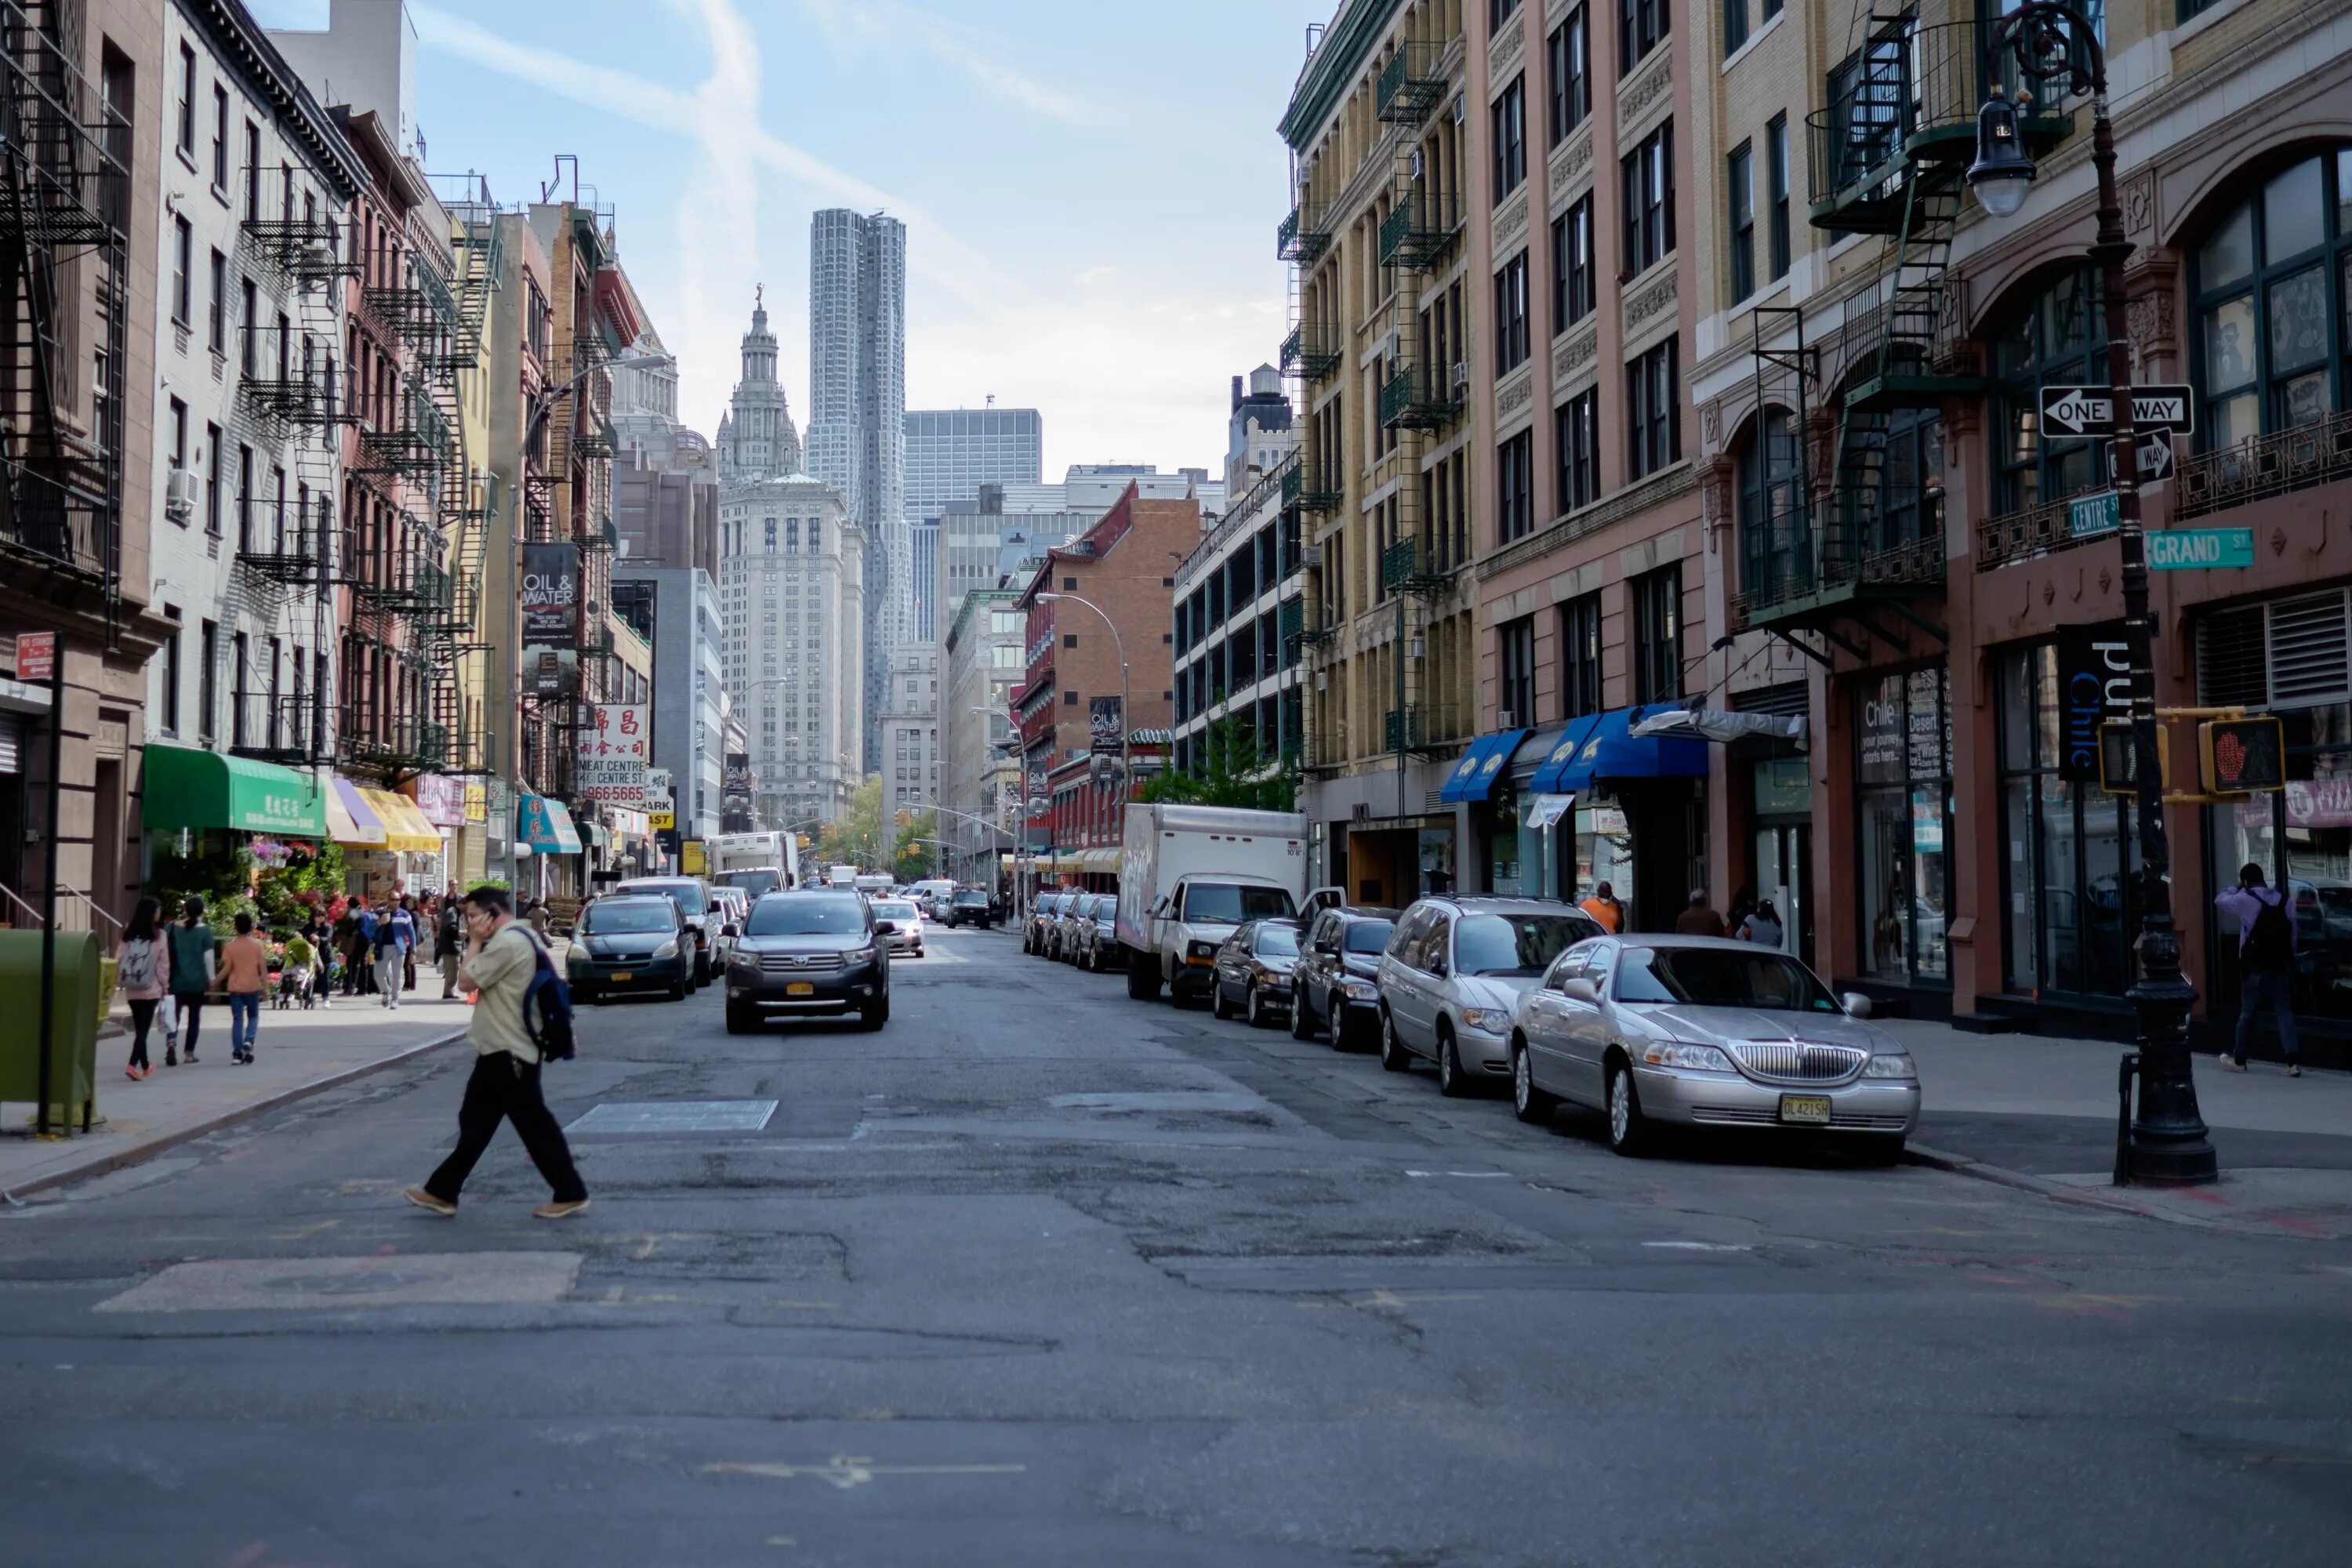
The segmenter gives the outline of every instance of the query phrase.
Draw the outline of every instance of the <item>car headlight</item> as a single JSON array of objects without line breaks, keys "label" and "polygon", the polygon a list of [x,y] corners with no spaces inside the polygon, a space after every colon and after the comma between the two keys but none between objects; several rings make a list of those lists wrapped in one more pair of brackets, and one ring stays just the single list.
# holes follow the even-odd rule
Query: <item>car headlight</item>
[{"label": "car headlight", "polygon": [[1215,944],[1201,941],[1194,941],[1188,943],[1187,957],[1192,959],[1213,959],[1216,950]]},{"label": "car headlight", "polygon": [[1645,1064],[1679,1068],[1730,1072],[1736,1069],[1724,1051],[1711,1046],[1657,1041],[1643,1047],[1641,1058]]},{"label": "car headlight", "polygon": [[852,964],[873,960],[877,955],[877,949],[873,946],[869,945],[847,951],[844,955],[845,962]]},{"label": "car headlight", "polygon": [[654,960],[665,960],[677,956],[679,950],[676,938],[663,942],[651,955]]},{"label": "car headlight", "polygon": [[1349,998],[1360,1000],[1375,1000],[1378,994],[1376,986],[1369,980],[1349,979],[1343,983],[1344,991]]},{"label": "car headlight", "polygon": [[1511,1016],[1508,1012],[1495,1008],[1465,1008],[1461,1015],[1463,1023],[1469,1027],[1491,1033],[1500,1033],[1509,1026]]},{"label": "car headlight", "polygon": [[575,943],[568,952],[566,962],[567,971],[574,973],[593,969],[593,958],[583,946]]},{"label": "car headlight", "polygon": [[1906,1052],[1874,1054],[1866,1064],[1863,1074],[1864,1078],[1881,1079],[1913,1079],[1917,1076],[1914,1058]]}]

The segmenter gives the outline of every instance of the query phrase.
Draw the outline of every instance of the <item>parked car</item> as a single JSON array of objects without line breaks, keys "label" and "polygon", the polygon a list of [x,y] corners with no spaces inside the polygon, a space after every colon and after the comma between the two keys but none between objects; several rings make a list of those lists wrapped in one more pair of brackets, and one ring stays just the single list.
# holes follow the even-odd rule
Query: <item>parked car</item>
[{"label": "parked car", "polygon": [[1291,1022],[1294,1037],[1309,1040],[1318,1029],[1328,1029],[1332,1046],[1342,1048],[1377,1036],[1379,1022],[1377,975],[1380,960],[1402,912],[1393,909],[1360,906],[1327,908],[1309,921],[1295,975]]},{"label": "parked car", "polygon": [[865,1029],[880,1029],[890,1016],[888,948],[867,900],[852,890],[783,890],[764,895],[754,905],[726,970],[726,1021],[729,1033],[748,1033],[772,1019],[857,1016]]},{"label": "parked car", "polygon": [[1271,1027],[1274,1014],[1292,1006],[1292,977],[1300,952],[1300,926],[1290,919],[1266,919],[1244,923],[1221,946],[1215,955],[1212,997],[1213,1014],[1222,1019],[1240,1011],[1254,1027]]},{"label": "parked car", "polygon": [[607,896],[649,893],[666,895],[677,901],[693,935],[693,984],[698,986],[709,984],[718,971],[714,967],[715,945],[720,922],[714,914],[708,887],[700,879],[689,877],[630,879],[618,883]]},{"label": "parked car", "polygon": [[921,917],[914,900],[906,898],[881,898],[869,900],[877,929],[884,937],[892,954],[906,953],[917,958],[924,956]]},{"label": "parked car", "polygon": [[976,924],[983,928],[991,927],[994,921],[992,902],[988,893],[982,889],[961,889],[955,893],[943,918],[951,930],[969,924]]},{"label": "parked car", "polygon": [[1066,900],[1049,932],[1047,945],[1048,956],[1056,961],[1076,963],[1076,958],[1081,930],[1091,922],[1091,914],[1098,895],[1082,889]]},{"label": "parked car", "polygon": [[740,887],[714,884],[709,891],[718,914],[718,923],[713,941],[713,965],[715,970],[723,971],[727,956],[748,915],[751,895]]},{"label": "parked car", "polygon": [[1517,1005],[1510,1045],[1515,1108],[1522,1121],[1541,1121],[1563,1099],[1606,1111],[1611,1146],[1628,1156],[1644,1152],[1656,1124],[1760,1127],[1827,1133],[1891,1162],[1916,1125],[1922,1094],[1914,1061],[1891,1037],[1867,1022],[1869,1001],[1857,994],[1838,1000],[1809,968],[1787,954],[1736,942],[1696,937],[1639,936],[1585,942],[1563,953]]},{"label": "parked car", "polygon": [[1381,1065],[1391,1071],[1407,1071],[1414,1056],[1431,1058],[1438,1067],[1441,1090],[1448,1096],[1464,1096],[1483,1075],[1499,1079],[1511,1071],[1507,1043],[1518,994],[1538,983],[1560,951],[1603,930],[1591,917],[1556,901],[1502,897],[1425,897],[1410,907],[1395,930],[1378,966]]},{"label": "parked car", "polygon": [[668,897],[651,895],[600,897],[586,906],[578,918],[566,958],[566,979],[576,1003],[602,1005],[617,995],[655,994],[682,1001],[691,985],[693,942],[677,903]]},{"label": "parked car", "polygon": [[1096,973],[1105,972],[1124,963],[1123,950],[1118,939],[1116,922],[1118,900],[1116,894],[1094,894],[1089,910],[1081,919],[1076,929],[1076,949],[1071,962]]},{"label": "parked car", "polygon": [[1046,938],[1065,902],[1076,895],[1061,891],[1051,891],[1037,896],[1024,927],[1024,952],[1041,955],[1046,952]]}]

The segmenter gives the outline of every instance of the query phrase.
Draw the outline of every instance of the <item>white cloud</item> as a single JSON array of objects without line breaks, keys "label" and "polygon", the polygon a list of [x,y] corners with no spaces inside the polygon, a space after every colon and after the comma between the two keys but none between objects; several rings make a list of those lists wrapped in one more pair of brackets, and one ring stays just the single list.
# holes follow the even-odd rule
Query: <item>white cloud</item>
[{"label": "white cloud", "polygon": [[895,0],[796,0],[800,9],[838,46],[867,52],[901,53],[911,47],[929,55],[994,98],[1043,117],[1075,125],[1093,123],[1098,117],[1080,101],[1041,82],[995,57],[1003,52],[1001,42],[978,28]]}]

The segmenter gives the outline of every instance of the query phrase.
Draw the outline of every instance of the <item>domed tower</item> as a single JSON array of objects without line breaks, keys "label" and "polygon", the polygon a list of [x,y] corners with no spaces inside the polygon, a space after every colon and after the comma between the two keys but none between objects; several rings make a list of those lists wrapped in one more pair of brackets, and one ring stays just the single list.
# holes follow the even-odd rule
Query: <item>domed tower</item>
[{"label": "domed tower", "polygon": [[778,342],[770,327],[761,290],[756,295],[751,327],[740,339],[740,376],[719,427],[717,444],[721,484],[733,486],[799,472],[802,461],[802,444],[788,408],[785,392],[777,377]]}]

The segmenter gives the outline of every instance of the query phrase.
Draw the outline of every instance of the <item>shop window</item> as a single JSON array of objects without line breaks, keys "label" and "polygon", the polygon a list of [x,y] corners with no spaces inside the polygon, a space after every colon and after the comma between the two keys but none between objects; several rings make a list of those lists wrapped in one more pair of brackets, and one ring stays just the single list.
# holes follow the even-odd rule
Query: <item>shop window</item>
[{"label": "shop window", "polygon": [[1601,631],[1601,597],[1597,591],[1566,601],[1560,607],[1562,720],[1571,720],[1600,711],[1602,704],[1602,673]]},{"label": "shop window", "polygon": [[2005,513],[2097,487],[2105,479],[2095,444],[2078,440],[2043,441],[2039,426],[2040,392],[2043,384],[2105,384],[2108,380],[2105,329],[2096,273],[2085,268],[2063,275],[2005,318],[1990,342],[1997,445],[1993,451],[1995,509]]},{"label": "shop window", "polygon": [[1498,726],[1514,728],[1530,725],[1535,710],[1535,636],[1533,616],[1521,616],[1498,627]]},{"label": "shop window", "polygon": [[[2293,1005],[2306,1025],[2352,1025],[2352,703],[2339,701],[2273,710],[2281,720],[2286,742],[2288,786],[2279,794],[2204,809],[2209,888],[2232,887],[2247,862],[2262,866],[2268,884],[2285,889],[2296,932]],[[2233,1018],[2240,993],[2237,968],[2238,922],[2208,906],[2210,1014]]]},{"label": "shop window", "polygon": [[1682,696],[1681,614],[1682,568],[1676,563],[1633,579],[1631,586],[1633,631],[1633,700],[1638,704],[1670,701]]},{"label": "shop window", "polygon": [[1734,450],[1742,593],[1758,604],[1772,604],[1810,588],[1814,563],[1801,469],[1801,449],[1791,415],[1780,408],[1766,407]]},{"label": "shop window", "polygon": [[2316,423],[2352,405],[2352,147],[2342,147],[2296,163],[2273,175],[2211,227],[2194,253],[2195,327],[2192,345],[2202,403],[2197,440],[2205,450],[2228,447],[2268,433]]},{"label": "shop window", "polygon": [[1948,681],[1942,667],[1867,678],[1855,689],[1856,784],[1861,936],[1864,974],[1893,984],[1949,985],[1947,926],[1950,905],[1948,853],[1951,809],[1949,763],[1951,752]]}]

